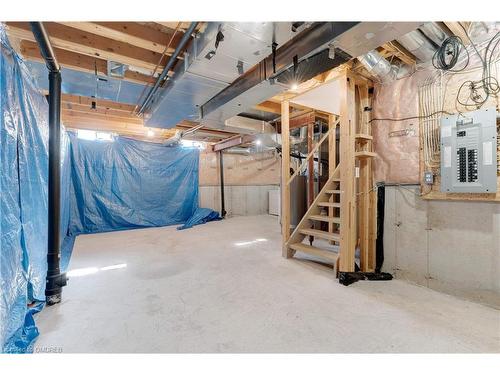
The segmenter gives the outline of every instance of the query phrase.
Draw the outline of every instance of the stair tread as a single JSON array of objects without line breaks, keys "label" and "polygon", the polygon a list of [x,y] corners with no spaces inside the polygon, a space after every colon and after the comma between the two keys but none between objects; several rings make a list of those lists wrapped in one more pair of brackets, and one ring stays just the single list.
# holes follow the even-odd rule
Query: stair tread
[{"label": "stair tread", "polygon": [[361,140],[373,140],[373,136],[368,134],[365,134],[359,133],[355,135],[355,138]]},{"label": "stair tread", "polygon": [[341,190],[326,190],[326,193],[331,194],[340,194],[341,192]]},{"label": "stair tread", "polygon": [[300,229],[300,233],[307,235],[310,235],[322,238],[329,240],[336,241],[338,242],[340,239],[340,235],[337,233],[331,233],[324,231],[318,230],[316,229],[307,228],[303,229]]},{"label": "stair tread", "polygon": [[340,217],[332,217],[325,215],[311,215],[310,214],[309,219],[318,221],[322,221],[334,223],[340,223]]},{"label": "stair tread", "polygon": [[379,156],[374,152],[368,151],[359,151],[355,153],[355,157],[361,157],[359,158],[366,157],[375,157]]},{"label": "stair tread", "polygon": [[338,254],[331,251],[326,250],[322,249],[316,247],[301,243],[294,243],[296,244],[291,244],[290,247],[294,250],[299,251],[324,258],[328,259],[334,262],[338,259]]},{"label": "stair tread", "polygon": [[338,202],[318,202],[318,206],[327,207],[340,207],[340,203]]}]

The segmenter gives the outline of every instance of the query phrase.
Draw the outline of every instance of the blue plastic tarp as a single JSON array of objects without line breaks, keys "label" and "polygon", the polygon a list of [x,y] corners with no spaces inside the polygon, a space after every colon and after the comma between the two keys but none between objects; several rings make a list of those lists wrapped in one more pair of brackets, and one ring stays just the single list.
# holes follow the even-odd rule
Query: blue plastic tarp
[{"label": "blue plastic tarp", "polygon": [[199,150],[195,148],[168,147],[158,144],[117,137],[111,142],[84,140],[77,137],[75,133],[69,133],[71,141],[71,209],[69,233],[75,235],[82,233],[94,233],[144,227],[173,225],[186,222],[198,208],[198,174]]},{"label": "blue plastic tarp", "polygon": [[[3,352],[24,352],[30,350],[30,345],[38,334],[32,316],[36,310],[27,308],[28,303],[45,300],[45,287],[47,243],[47,192],[48,158],[47,150],[48,138],[48,105],[44,96],[40,93],[25,64],[11,47],[7,40],[4,27],[0,23],[0,42],[1,46],[0,67],[0,97],[1,103],[0,126],[0,275],[0,344]],[[69,176],[68,139],[63,131],[62,144],[62,217],[61,228],[62,236],[66,234],[69,218]]]},{"label": "blue plastic tarp", "polygon": [[210,221],[221,220],[219,213],[211,209],[205,208],[198,208],[188,220],[181,226],[177,227],[178,230],[182,230],[186,229],[191,228],[196,225],[204,224]]},{"label": "blue plastic tarp", "polygon": [[[47,194],[48,164],[48,105],[24,62],[9,45],[4,27],[0,22],[0,98],[1,104],[0,127],[0,345],[2,352],[19,353],[32,351],[34,341],[39,334],[32,315],[44,308],[46,271],[48,203]],[[118,137],[112,142],[81,140],[73,133],[67,133],[61,128],[61,270],[67,269],[76,234],[92,233],[146,227],[183,224],[182,229],[220,218],[216,212],[198,207],[198,174],[199,152],[198,148],[170,147]]]}]

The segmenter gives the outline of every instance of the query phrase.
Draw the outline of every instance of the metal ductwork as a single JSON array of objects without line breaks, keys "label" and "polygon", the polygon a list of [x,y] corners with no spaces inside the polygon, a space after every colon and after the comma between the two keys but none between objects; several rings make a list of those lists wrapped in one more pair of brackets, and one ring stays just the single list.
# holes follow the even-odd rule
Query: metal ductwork
[{"label": "metal ductwork", "polygon": [[371,75],[377,78],[382,82],[387,82],[395,80],[397,76],[398,69],[395,65],[391,65],[389,61],[388,61],[375,50],[373,50],[364,55],[358,57],[359,62],[364,66]]},{"label": "metal ductwork", "polygon": [[275,55],[270,55],[261,61],[223,90],[201,106],[202,122],[211,127],[222,127],[225,120],[271,97],[288,89],[292,83],[299,84],[323,72],[338,66],[354,57],[362,55],[388,41],[394,40],[423,24],[422,23],[350,22],[319,22],[311,25],[290,41],[276,50]]},{"label": "metal ductwork", "polygon": [[396,40],[417,58],[421,62],[426,62],[432,59],[437,49],[448,36],[442,29],[433,22],[429,22],[422,25],[416,30],[409,32]]},{"label": "metal ductwork", "polygon": [[154,85],[148,93],[138,111],[138,113],[142,114],[148,106],[153,99],[154,101],[154,96],[158,90],[163,81],[168,78],[168,74],[170,70],[173,66],[181,52],[185,48],[189,41],[199,22],[192,22],[184,34],[173,53],[170,57],[167,63],[159,77],[157,79]]},{"label": "metal ductwork", "polygon": [[[250,113],[253,106],[288,89],[291,82],[302,82],[337,66],[354,57],[362,55],[388,41],[393,40],[423,24],[415,22],[396,23],[388,22],[328,22],[306,23],[300,26],[297,32],[292,32],[292,22],[234,23],[227,22],[221,23],[209,22],[205,30],[194,39],[184,54],[183,63],[176,64],[173,76],[165,87],[160,87],[154,97],[154,102],[145,113],[145,126],[168,128],[173,127],[182,120],[201,121],[206,127],[229,130],[224,121],[243,112]],[[217,43],[219,33],[225,37]]]},{"label": "metal ductwork", "polygon": [[[209,22],[204,31],[196,35],[183,56],[183,63],[176,64],[173,75],[165,87],[160,87],[155,95],[154,102],[145,113],[146,126],[154,127],[171,128],[183,120],[189,120],[196,121],[200,120],[200,107],[207,101],[230,84],[266,56],[271,53],[273,40],[280,45],[286,43],[295,34],[291,29],[291,22],[258,22],[251,23]],[[217,42],[219,33],[222,33],[224,37],[222,41]]]}]

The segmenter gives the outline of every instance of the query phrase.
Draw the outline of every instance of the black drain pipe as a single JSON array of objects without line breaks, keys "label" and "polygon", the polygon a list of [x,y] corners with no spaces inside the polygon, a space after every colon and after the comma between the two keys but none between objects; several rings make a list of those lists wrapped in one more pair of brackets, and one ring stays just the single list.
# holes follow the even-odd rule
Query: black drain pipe
[{"label": "black drain pipe", "polygon": [[226,213],[225,207],[224,186],[224,176],[223,155],[223,150],[219,151],[219,158],[220,176],[221,196],[221,217],[225,219]]},{"label": "black drain pipe", "polygon": [[60,123],[61,101],[61,77],[60,68],[46,32],[41,22],[31,22],[31,28],[40,49],[41,54],[45,61],[49,72],[49,136],[48,161],[49,165],[48,184],[48,241],[47,260],[48,266],[47,270],[45,296],[48,306],[61,302],[62,287],[66,285],[66,274],[60,272],[60,158]]}]

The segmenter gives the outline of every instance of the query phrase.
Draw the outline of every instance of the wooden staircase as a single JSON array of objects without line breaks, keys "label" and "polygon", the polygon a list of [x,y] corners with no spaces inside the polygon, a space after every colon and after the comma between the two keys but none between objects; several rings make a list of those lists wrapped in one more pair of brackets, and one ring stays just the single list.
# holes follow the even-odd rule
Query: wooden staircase
[{"label": "wooden staircase", "polygon": [[[317,196],[291,235],[285,246],[287,249],[287,257],[293,257],[297,251],[321,258],[327,263],[332,263],[336,274],[339,254],[332,251],[309,245],[302,243],[306,237],[319,238],[327,240],[331,243],[340,244],[340,196],[341,192],[340,188],[340,170],[338,165],[334,172]],[[334,225],[329,226],[334,231],[315,229],[314,226],[315,222],[324,222]],[[339,211],[330,216],[328,210],[323,209],[332,207]]]},{"label": "wooden staircase", "polygon": [[[287,258],[292,258],[297,252],[304,253],[323,259],[327,263],[333,264],[335,272],[348,273],[356,271],[356,249],[360,251],[359,266],[362,272],[371,272],[375,269],[376,221],[376,194],[373,187],[373,159],[377,156],[373,149],[373,140],[370,123],[371,100],[370,81],[347,70],[336,73],[335,78],[339,84],[340,114],[328,114],[328,129],[313,148],[311,139],[308,145],[308,155],[290,177],[290,145],[289,141],[290,127],[290,102],[288,97],[281,101],[282,161],[282,213],[281,220],[283,240],[282,255]],[[290,209],[291,203],[290,184],[296,176],[305,171],[307,165],[310,180],[314,155],[326,140],[328,153],[328,179],[293,232],[290,235]],[[317,239],[326,240],[329,245],[338,244],[338,254],[329,246],[322,246]],[[303,242],[307,237],[309,244]]]}]

